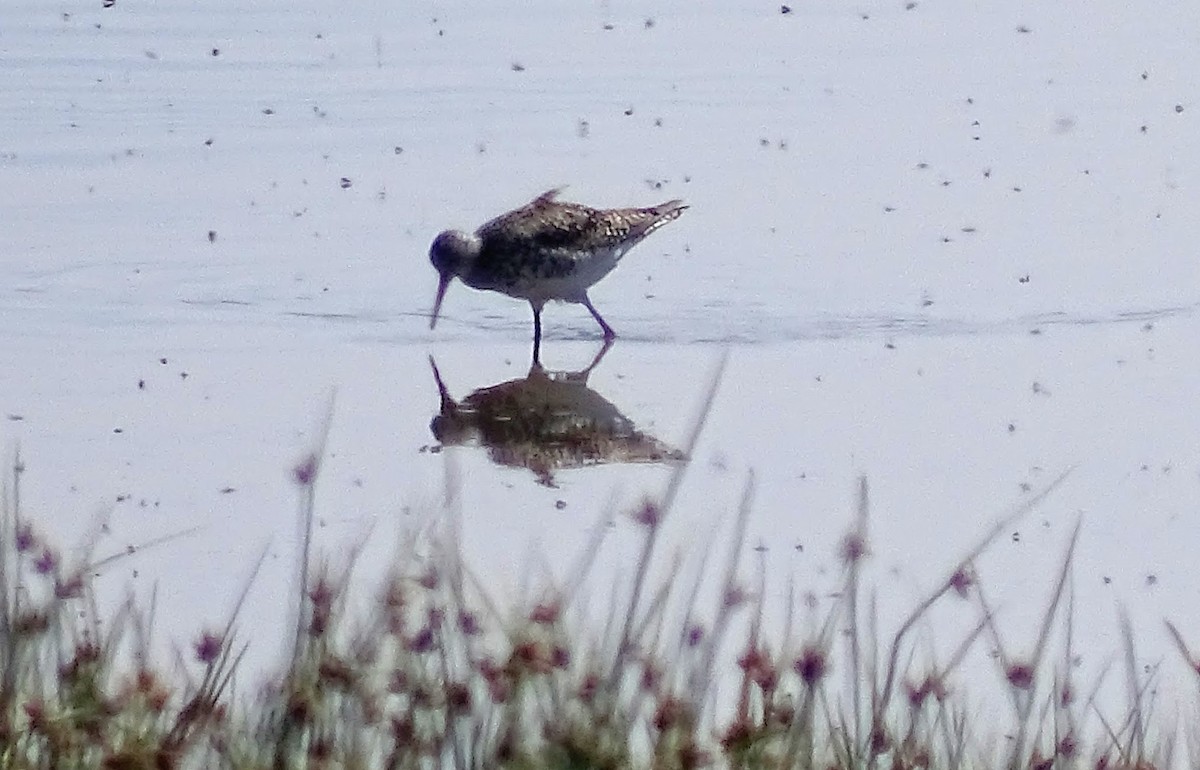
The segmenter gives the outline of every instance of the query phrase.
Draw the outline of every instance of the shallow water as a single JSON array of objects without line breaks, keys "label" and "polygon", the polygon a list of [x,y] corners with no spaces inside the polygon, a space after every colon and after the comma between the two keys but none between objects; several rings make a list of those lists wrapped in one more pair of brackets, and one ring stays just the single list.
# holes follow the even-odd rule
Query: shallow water
[{"label": "shallow water", "polygon": [[[261,547],[272,553],[247,613],[269,629],[282,622],[295,542],[293,463],[315,444],[332,394],[334,407],[318,502],[326,545],[412,525],[438,509],[448,462],[463,481],[464,547],[478,567],[515,588],[531,561],[564,571],[610,502],[623,509],[666,482],[669,465],[608,463],[556,472],[550,487],[528,470],[494,465],[481,447],[437,448],[429,423],[440,409],[429,354],[454,398],[528,374],[530,317],[522,303],[454,286],[435,333],[426,323],[436,278],[426,259],[430,238],[444,227],[472,227],[554,185],[593,205],[642,205],[682,196],[693,208],[633,251],[591,296],[621,337],[586,385],[641,430],[673,447],[684,444],[720,356],[730,359],[671,524],[675,544],[722,538],[749,468],[759,479],[749,541],[766,547],[772,574],[829,587],[861,473],[870,479],[872,558],[895,614],[938,581],[994,518],[1070,468],[1066,483],[985,558],[985,579],[1016,644],[1029,640],[1070,528],[1083,520],[1075,584],[1088,666],[1117,651],[1115,605],[1127,606],[1144,632],[1146,660],[1175,663],[1159,630],[1164,616],[1200,640],[1190,547],[1200,532],[1200,417],[1196,414],[1200,223],[1193,211],[1200,171],[1192,88],[1200,53],[1189,37],[1199,12],[1181,1],[1145,14],[1117,3],[1046,6],[812,2],[797,5],[654,3],[424,5],[288,3],[114,5],[9,3],[0,37],[0,352],[4,447],[21,446],[29,511],[67,541],[108,509],[113,548],[195,526],[196,532],[121,564],[111,584],[160,585],[160,605],[190,608],[164,624],[185,639],[199,619],[219,625]],[[599,348],[593,321],[580,306],[550,306],[543,360],[553,370],[581,370]],[[618,524],[603,574],[621,574],[634,533]]]}]

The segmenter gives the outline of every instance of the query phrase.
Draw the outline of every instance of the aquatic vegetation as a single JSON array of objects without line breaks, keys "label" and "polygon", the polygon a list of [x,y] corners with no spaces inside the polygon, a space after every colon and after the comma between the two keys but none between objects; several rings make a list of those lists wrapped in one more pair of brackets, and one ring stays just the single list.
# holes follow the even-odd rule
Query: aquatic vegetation
[{"label": "aquatic vegetation", "polygon": [[[836,599],[810,631],[774,637],[763,630],[765,591],[744,588],[740,555],[756,482],[749,476],[732,536],[707,573],[720,575],[716,605],[706,607],[696,582],[650,579],[661,530],[687,466],[679,465],[663,495],[650,495],[624,518],[641,534],[641,556],[601,622],[582,610],[584,581],[594,548],[585,553],[567,586],[543,587],[530,599],[504,603],[479,584],[455,543],[455,512],[448,510],[445,526],[400,550],[364,614],[348,609],[363,589],[352,577],[354,557],[337,566],[314,555],[304,560],[293,654],[261,690],[236,692],[231,679],[250,640],[238,639],[236,607],[224,628],[199,630],[174,668],[159,665],[146,652],[150,609],[128,600],[114,617],[100,617],[91,578],[102,563],[89,547],[72,563],[22,514],[19,459],[6,478],[0,534],[0,767],[5,768],[650,768],[1059,768],[1153,768],[1170,766],[1177,737],[1173,717],[1153,708],[1148,675],[1133,666],[1134,631],[1123,628],[1130,693],[1126,713],[1106,716],[1071,677],[1071,567],[1078,526],[1067,543],[1032,650],[1019,658],[1006,645],[974,563],[999,535],[1053,491],[1058,480],[1024,501],[988,530],[943,581],[890,633],[879,629],[866,570],[871,551],[868,486],[861,482],[858,510],[842,542]],[[955,668],[982,639],[995,647],[995,684],[1011,703],[1008,717],[969,711]],[[914,639],[930,608],[951,600],[976,610],[979,621],[947,660],[932,661]],[[296,465],[301,522],[310,528],[321,461],[315,454]],[[1200,674],[1183,632],[1168,628],[1188,668]],[[1053,659],[1052,637],[1063,640],[1061,663]],[[788,594],[792,607],[802,603],[794,588]]]}]

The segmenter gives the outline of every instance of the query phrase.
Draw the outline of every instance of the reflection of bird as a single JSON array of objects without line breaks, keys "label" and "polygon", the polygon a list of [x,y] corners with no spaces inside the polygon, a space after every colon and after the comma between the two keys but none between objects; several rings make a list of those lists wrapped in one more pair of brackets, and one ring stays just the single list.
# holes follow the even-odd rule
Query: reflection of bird
[{"label": "reflection of bird", "polygon": [[608,349],[607,344],[585,370],[576,373],[548,372],[535,362],[527,377],[480,389],[458,402],[451,397],[431,356],[430,361],[440,397],[440,412],[431,421],[431,431],[442,445],[479,444],[486,447],[493,462],[510,467],[524,467],[532,470],[541,484],[554,487],[554,471],[612,462],[647,463],[687,460],[685,454],[642,432],[611,403],[586,386],[587,377]]},{"label": "reflection of bird", "polygon": [[431,246],[430,259],[440,276],[430,326],[435,327],[443,298],[451,281],[456,277],[472,288],[496,291],[530,302],[534,317],[534,362],[539,360],[542,308],[550,299],[584,304],[602,328],[606,341],[616,336],[588,298],[586,290],[609,273],[628,250],[661,226],[677,218],[687,207],[677,199],[653,207],[603,210],[557,200],[558,188],[545,192],[526,205],[487,222],[472,234],[450,229],[439,234]]}]

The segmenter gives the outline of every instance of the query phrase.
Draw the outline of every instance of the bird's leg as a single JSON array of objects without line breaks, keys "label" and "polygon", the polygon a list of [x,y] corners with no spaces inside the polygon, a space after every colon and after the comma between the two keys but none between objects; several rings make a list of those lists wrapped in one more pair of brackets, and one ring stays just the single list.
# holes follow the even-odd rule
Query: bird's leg
[{"label": "bird's leg", "polygon": [[540,366],[541,321],[540,316],[541,309],[537,304],[530,303],[533,311],[534,323],[533,362],[535,366]]},{"label": "bird's leg", "polygon": [[613,340],[616,336],[615,332],[606,322],[593,305],[585,293],[581,300],[582,304],[586,307],[594,318],[599,324],[603,330],[604,338],[606,342]]}]

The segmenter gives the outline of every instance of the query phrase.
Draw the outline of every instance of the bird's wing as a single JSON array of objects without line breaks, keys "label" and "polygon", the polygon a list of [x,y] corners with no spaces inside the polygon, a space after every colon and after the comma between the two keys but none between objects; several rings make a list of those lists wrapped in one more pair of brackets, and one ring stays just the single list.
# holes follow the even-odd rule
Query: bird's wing
[{"label": "bird's wing", "polygon": [[485,244],[485,248],[503,245],[523,250],[539,250],[574,255],[586,254],[607,248],[630,248],[662,225],[675,219],[687,208],[681,201],[674,200],[653,207],[601,210],[575,203],[555,200],[561,187],[545,192],[526,205],[487,222],[476,231]]},{"label": "bird's wing", "polygon": [[557,198],[560,193],[565,189],[565,185],[549,189],[536,197],[527,205],[530,206],[535,206],[553,201]]},{"label": "bird's wing", "polygon": [[490,220],[481,225],[476,231],[477,235],[491,234],[509,227],[511,222],[533,217],[540,211],[555,205],[555,200],[564,188],[560,186],[545,191],[524,205]]},{"label": "bird's wing", "polygon": [[596,216],[602,212],[580,204],[557,201],[558,189],[548,191],[522,207],[502,215],[482,225],[476,232],[486,245],[503,243],[538,249],[571,248],[595,229]]}]

